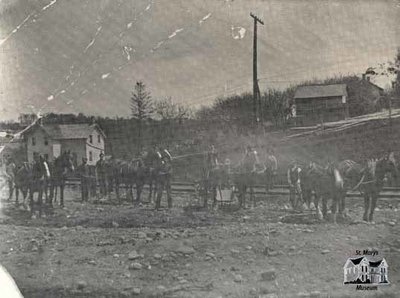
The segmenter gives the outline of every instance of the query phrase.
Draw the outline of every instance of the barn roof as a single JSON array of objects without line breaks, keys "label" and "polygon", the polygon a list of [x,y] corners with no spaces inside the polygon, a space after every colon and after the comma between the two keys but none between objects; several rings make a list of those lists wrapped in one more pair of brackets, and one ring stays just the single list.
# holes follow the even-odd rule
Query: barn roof
[{"label": "barn roof", "polygon": [[294,98],[296,99],[299,98],[317,98],[330,97],[343,96],[347,96],[347,88],[346,84],[333,84],[331,85],[317,85],[301,86],[297,87]]},{"label": "barn roof", "polygon": [[53,139],[84,139],[88,138],[95,128],[105,137],[104,132],[95,124],[45,124],[43,125],[35,125],[25,132],[25,134],[30,132],[35,128],[39,127],[44,130],[49,137]]}]

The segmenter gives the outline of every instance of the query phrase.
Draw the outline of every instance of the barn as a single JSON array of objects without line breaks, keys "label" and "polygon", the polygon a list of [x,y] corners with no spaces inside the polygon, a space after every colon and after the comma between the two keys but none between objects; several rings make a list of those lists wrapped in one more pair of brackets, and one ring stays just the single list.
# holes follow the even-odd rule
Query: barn
[{"label": "barn", "polygon": [[345,119],[349,116],[347,85],[345,84],[334,84],[330,85],[319,85],[299,86],[296,90],[294,97],[296,121],[296,125],[314,125],[319,123],[336,121]]},{"label": "barn", "polygon": [[99,158],[101,152],[104,152],[106,136],[99,126],[95,124],[42,124],[38,122],[22,133],[26,147],[27,157],[28,162],[32,162],[34,154],[37,153],[42,155],[50,161],[57,157],[64,151],[69,151],[72,155],[75,165],[80,164],[83,157],[87,157],[89,165],[95,165]]}]

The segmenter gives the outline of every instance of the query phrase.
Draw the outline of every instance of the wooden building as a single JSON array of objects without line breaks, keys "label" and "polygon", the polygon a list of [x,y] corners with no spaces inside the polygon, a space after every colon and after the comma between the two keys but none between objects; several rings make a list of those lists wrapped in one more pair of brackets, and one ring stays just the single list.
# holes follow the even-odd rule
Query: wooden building
[{"label": "wooden building", "polygon": [[298,126],[319,124],[319,123],[336,121],[345,119],[349,116],[347,85],[345,84],[333,84],[331,85],[321,85],[299,86],[296,90],[294,98],[295,108],[296,125]]},{"label": "wooden building", "polygon": [[34,152],[42,155],[50,161],[57,157],[64,151],[70,151],[76,164],[80,164],[83,157],[87,157],[89,165],[95,165],[99,159],[100,153],[104,152],[105,144],[105,135],[98,125],[94,124],[40,124],[39,121],[22,133],[25,141],[28,163],[33,161]]}]

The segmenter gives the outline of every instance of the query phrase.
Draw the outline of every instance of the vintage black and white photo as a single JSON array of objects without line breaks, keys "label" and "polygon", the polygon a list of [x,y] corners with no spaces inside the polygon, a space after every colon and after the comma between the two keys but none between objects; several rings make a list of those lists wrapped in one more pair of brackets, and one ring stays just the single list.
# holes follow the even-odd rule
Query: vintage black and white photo
[{"label": "vintage black and white photo", "polygon": [[255,298],[299,297],[400,297],[400,0],[0,0],[0,298],[26,297],[197,297],[206,298],[246,297]]}]

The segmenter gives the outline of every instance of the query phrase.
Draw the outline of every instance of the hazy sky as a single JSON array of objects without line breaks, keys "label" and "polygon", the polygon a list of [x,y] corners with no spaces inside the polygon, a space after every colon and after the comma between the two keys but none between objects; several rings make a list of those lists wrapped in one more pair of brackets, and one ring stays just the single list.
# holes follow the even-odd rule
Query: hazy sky
[{"label": "hazy sky", "polygon": [[16,118],[20,112],[78,112],[108,116],[128,116],[130,93],[136,80],[143,80],[155,99],[171,96],[174,101],[196,107],[209,104],[217,97],[252,90],[252,20],[248,14],[252,11],[264,20],[265,26],[259,26],[259,66],[260,88],[273,87],[277,88],[314,78],[322,78],[336,74],[361,73],[368,67],[393,59],[397,48],[400,44],[400,0],[345,0],[341,1],[261,0],[78,0],[0,0],[0,119]]}]

